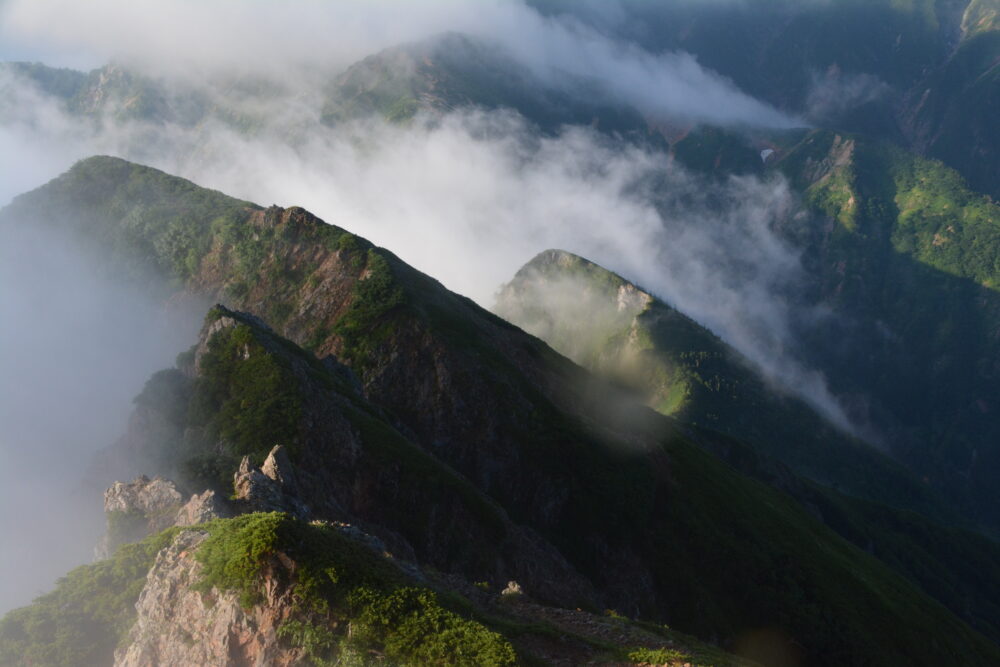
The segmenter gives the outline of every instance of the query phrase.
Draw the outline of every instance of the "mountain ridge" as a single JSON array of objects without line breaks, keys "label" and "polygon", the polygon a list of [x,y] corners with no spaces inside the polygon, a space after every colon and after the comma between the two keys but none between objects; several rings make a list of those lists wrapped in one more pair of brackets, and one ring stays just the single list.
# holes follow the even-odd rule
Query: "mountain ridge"
[{"label": "mountain ridge", "polygon": [[[935,632],[915,630],[925,623],[954,632],[969,660],[989,662],[993,645],[869,555],[841,540],[781,493],[743,477],[690,442],[691,433],[636,405],[536,340],[402,264],[396,257],[296,209],[265,209],[196,189],[188,182],[108,157],[85,161],[47,187],[18,199],[0,217],[1,228],[31,211],[36,219],[73,215],[73,232],[99,241],[111,253],[107,265],[128,275],[138,257],[159,268],[162,280],[206,295],[225,294],[228,301],[277,314],[275,332],[286,331],[324,356],[333,351],[354,370],[366,400],[378,406],[392,427],[429,455],[456,469],[503,507],[515,522],[524,522],[545,537],[617,607],[658,617],[667,598],[670,620],[695,634],[730,637],[751,622],[773,622],[804,638],[811,659],[821,664],[850,659],[933,661],[937,649],[924,641]],[[293,402],[262,402],[257,383],[245,384],[241,354],[225,353],[212,391],[211,432],[256,441],[254,423],[299,424]],[[793,614],[794,604],[778,601],[803,589],[839,620],[835,628],[818,616]],[[875,618],[903,614],[914,629],[890,649]],[[228,397],[256,409],[233,412]],[[276,377],[287,390],[279,368],[253,377]],[[628,568],[608,572],[607,562],[628,563]],[[250,290],[230,289],[253,277]],[[291,354],[278,344],[272,354]],[[307,378],[313,362],[301,366]],[[740,589],[748,599],[730,597]]]}]

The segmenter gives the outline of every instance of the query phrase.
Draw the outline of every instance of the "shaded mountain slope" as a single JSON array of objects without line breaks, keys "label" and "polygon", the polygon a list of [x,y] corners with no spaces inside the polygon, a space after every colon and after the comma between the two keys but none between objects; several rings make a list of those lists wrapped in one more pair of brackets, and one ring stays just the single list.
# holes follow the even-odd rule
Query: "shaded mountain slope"
[{"label": "shaded mountain slope", "polygon": [[[666,415],[741,439],[764,457],[736,443],[716,442],[703,431],[700,442],[742,472],[787,492],[847,540],[874,554],[995,638],[1000,609],[996,608],[998,572],[995,566],[1000,550],[992,541],[967,531],[941,526],[962,524],[955,511],[902,466],[829,425],[805,404],[768,386],[741,356],[706,329],[624,279],[582,258],[562,251],[546,251],[527,264],[498,294],[496,312],[543,339],[582,365],[637,392],[639,398]],[[821,485],[803,481],[768,458],[774,458]]]},{"label": "shaded mountain slope", "polygon": [[[752,628],[777,627],[805,651],[809,664],[933,664],[959,656],[967,664],[990,664],[1000,658],[996,647],[875,559],[841,539],[781,493],[743,477],[689,440],[698,434],[637,405],[539,342],[403,264],[389,253],[297,209],[260,209],[150,169],[107,158],[92,158],[40,190],[18,198],[0,216],[5,233],[20,223],[56,225],[109,251],[106,268],[125,278],[139,265],[150,265],[180,289],[222,300],[271,320],[275,331],[323,356],[333,352],[357,374],[362,395],[412,448],[392,446],[389,460],[408,466],[406,452],[420,452],[429,467],[447,466],[504,510],[511,521],[539,533],[592,585],[604,604],[630,614],[667,620],[680,629],[731,642]],[[309,373],[308,355],[275,342],[258,355],[244,353],[245,339],[223,347],[209,414],[235,422],[207,433],[208,454],[237,455],[231,444],[262,433],[257,425],[287,425],[292,456],[342,470],[324,454],[331,440],[308,441],[344,404],[311,384],[300,413],[292,400],[265,400],[274,393],[244,380],[248,375],[294,393],[294,386],[279,371],[241,373],[242,364],[275,357]],[[449,566],[472,578],[491,565],[461,555],[461,549]],[[378,495],[369,499],[381,522],[400,509],[393,499]],[[435,541],[454,528],[430,523],[413,539]],[[384,435],[353,426],[366,446]],[[330,485],[322,483],[313,492],[325,499]],[[429,504],[406,506],[406,517]],[[243,321],[255,338],[262,329]],[[362,470],[348,463],[348,478]]]},{"label": "shaded mountain slope", "polygon": [[[821,371],[855,423],[862,425],[885,449],[991,535],[1000,530],[1000,507],[991,487],[999,469],[996,395],[1000,395],[1000,376],[996,362],[1000,346],[1000,207],[988,196],[974,191],[956,170],[883,141],[825,130],[750,135],[704,128],[677,141],[672,150],[685,165],[724,180],[732,174],[780,172],[802,198],[802,214],[777,221],[774,229],[799,254],[805,276],[795,305],[803,312],[827,312],[831,315],[793,323],[798,352],[807,366]],[[753,165],[756,150],[774,150],[763,164]]]},{"label": "shaded mountain slope", "polygon": [[[189,531],[173,528],[136,546],[124,546],[110,561],[74,571],[53,593],[0,621],[0,655],[13,664],[104,665],[117,642],[116,665],[267,664],[302,664],[369,653],[403,664],[507,664],[569,655],[628,661],[632,653],[668,656],[679,663],[707,651],[714,663],[721,654],[663,629],[644,630],[622,619],[581,618],[581,631],[556,630],[545,619],[550,613],[535,603],[536,620],[514,595],[509,601],[495,596],[514,575],[535,598],[600,609],[588,584],[539,535],[511,524],[502,508],[453,471],[406,440],[361,395],[350,373],[329,357],[321,361],[270,331],[256,318],[217,307],[208,314],[198,345],[181,359],[181,369],[155,374],[140,397],[137,410],[159,411],[170,428],[134,433],[107,453],[179,476],[187,487],[230,498],[224,513],[241,515]],[[136,514],[163,517],[164,508],[145,509],[127,502],[108,513],[109,534]],[[436,573],[440,570],[475,575],[480,587]],[[468,617],[484,621],[512,639],[518,652],[502,637]],[[387,550],[402,558],[381,562]],[[429,570],[425,573],[410,562],[414,558]]]},{"label": "shaded mountain slope", "polygon": [[998,84],[997,76],[1000,3],[995,0],[921,0],[910,2],[847,0],[836,2],[801,2],[793,0],[761,0],[743,3],[651,3],[635,0],[619,3],[620,11],[604,13],[564,0],[534,0],[534,5],[551,14],[569,14],[604,31],[634,40],[650,51],[681,50],[697,55],[699,62],[733,80],[740,88],[792,114],[802,114],[816,125],[893,141],[926,156],[938,158],[960,172],[976,190],[997,197],[1000,168],[996,127]]},{"label": "shaded mountain slope", "polygon": [[622,617],[552,609],[515,594],[497,594],[454,577],[420,569],[385,552],[377,539],[343,523],[307,522],[284,513],[252,513],[193,526],[176,526],[136,544],[124,545],[108,560],[78,568],[61,581],[53,592],[0,620],[0,657],[9,665],[161,665],[322,664],[339,660],[353,664],[464,664],[493,665],[562,663],[580,660],[631,665],[656,660],[663,664],[752,665],[663,627],[636,623]]},{"label": "shaded mountain slope", "polygon": [[625,0],[618,22],[603,22],[601,12],[590,16],[567,0],[533,0],[532,4],[553,13],[567,12],[635,40],[653,52],[681,49],[696,55],[702,64],[734,80],[741,88],[782,108],[796,111],[806,108],[814,85],[829,74],[846,79],[861,73],[870,74],[891,85],[907,89],[922,77],[923,72],[944,60],[960,31],[963,10],[969,0],[919,0],[903,3],[886,0],[842,0],[837,2],[805,3],[792,0],[761,0],[745,3],[649,3],[638,0]]},{"label": "shaded mountain slope", "polygon": [[896,463],[827,423],[801,400],[784,394],[767,384],[746,359],[705,328],[623,278],[587,260],[563,251],[549,250],[532,259],[498,294],[495,312],[537,336],[578,363],[633,390],[653,409],[683,421],[726,433],[787,464],[808,477],[851,493],[948,521],[956,521],[958,515]]},{"label": "shaded mountain slope", "polygon": [[990,199],[969,190],[960,176],[940,163],[921,159],[891,146],[827,132],[814,132],[776,163],[805,194],[806,201],[820,216],[819,221],[786,230],[803,252],[803,263],[813,280],[810,299],[830,307],[840,317],[802,336],[811,363],[823,370],[836,394],[862,400],[868,418],[883,434],[894,455],[964,508],[965,513],[994,531],[1000,515],[992,488],[998,469],[996,398],[1000,391],[997,368],[1000,322],[1000,264],[996,263],[1000,246],[1000,209]]},{"label": "shaded mountain slope", "polygon": [[998,106],[1000,102],[1000,31],[985,28],[961,43],[952,57],[909,94],[903,118],[903,126],[912,145],[922,153],[941,160],[959,171],[976,190],[1000,198],[1000,145],[996,131]]}]

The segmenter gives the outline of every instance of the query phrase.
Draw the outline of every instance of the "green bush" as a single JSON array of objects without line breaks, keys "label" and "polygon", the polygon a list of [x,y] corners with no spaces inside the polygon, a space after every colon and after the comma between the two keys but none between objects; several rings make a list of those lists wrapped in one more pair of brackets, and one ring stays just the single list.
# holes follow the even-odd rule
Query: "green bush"
[{"label": "green bush", "polygon": [[[333,527],[304,523],[284,513],[249,514],[232,519],[215,521],[205,526],[210,535],[194,555],[203,566],[201,579],[194,587],[205,594],[214,589],[237,591],[242,604],[248,607],[260,601],[264,576],[284,578],[284,583],[293,587],[296,617],[286,622],[278,633],[285,642],[304,648],[314,663],[322,664],[338,652],[352,648],[345,644],[344,628],[350,623],[353,631],[350,644],[384,652],[391,660],[404,664],[506,665],[515,663],[515,650],[502,636],[444,606],[431,590],[403,586],[407,582],[399,570],[359,543],[343,536]],[[275,556],[280,552],[295,560],[294,574],[282,568]]]},{"label": "green bush", "polygon": [[294,456],[298,449],[302,402],[297,381],[287,364],[279,355],[271,354],[256,337],[253,329],[245,324],[239,324],[232,328],[218,333],[210,340],[208,352],[201,360],[201,375],[197,381],[192,401],[193,420],[208,429],[211,438],[226,443],[228,454],[249,455],[259,464],[273,446],[280,443]]},{"label": "green bush", "polygon": [[479,623],[466,619],[442,607],[435,592],[425,589],[408,587],[398,589],[388,594],[361,588],[353,594],[352,600],[361,610],[352,626],[359,641],[382,647],[388,659],[407,664],[420,664],[490,666],[513,665],[516,661],[516,655],[512,646],[500,635],[489,630]]}]

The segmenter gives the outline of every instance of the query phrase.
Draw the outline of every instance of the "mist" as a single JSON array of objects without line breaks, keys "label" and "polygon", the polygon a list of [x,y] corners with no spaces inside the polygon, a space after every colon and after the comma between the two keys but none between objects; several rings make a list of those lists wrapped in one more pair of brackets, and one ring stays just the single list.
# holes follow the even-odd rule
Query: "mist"
[{"label": "mist", "polygon": [[807,115],[813,122],[820,123],[833,121],[863,105],[887,98],[891,92],[891,86],[873,75],[862,73],[844,73],[835,67],[821,74],[816,72],[812,72],[812,83],[806,101]]},{"label": "mist", "polygon": [[529,123],[513,112],[470,110],[420,117],[405,127],[369,119],[327,128],[313,121],[306,141],[289,141],[286,129],[300,124],[309,113],[286,102],[276,105],[269,119],[277,130],[249,137],[215,120],[191,131],[178,127],[131,123],[104,126],[74,148],[77,154],[110,153],[146,162],[204,185],[262,204],[301,205],[327,220],[391,249],[414,266],[489,308],[495,290],[540,250],[552,247],[573,251],[633,279],[718,334],[758,366],[776,385],[803,396],[835,423],[847,429],[847,421],[819,375],[796,361],[794,331],[800,322],[817,320],[823,314],[793,307],[795,287],[805,282],[796,254],[774,230],[776,224],[793,218],[798,208],[783,179],[732,178],[722,183],[687,172],[666,155],[610,138],[588,128],[568,127],[554,137],[540,136]]},{"label": "mist", "polygon": [[195,341],[198,325],[192,314],[169,309],[139,287],[118,284],[69,238],[42,229],[25,219],[22,225],[0,229],[0,393],[0,449],[5,463],[0,469],[0,570],[0,614],[25,603],[52,587],[55,579],[81,563],[89,562],[103,527],[102,489],[85,488],[83,481],[95,452],[112,444],[123,432],[133,399],[153,371],[172,365],[175,356]]},{"label": "mist", "polygon": [[189,79],[215,72],[251,72],[286,78],[292,70],[316,69],[334,73],[377,51],[452,31],[498,44],[550,85],[562,85],[569,79],[585,79],[610,100],[630,105],[654,117],[706,121],[718,124],[786,128],[804,124],[740,91],[732,82],[700,65],[693,56],[684,52],[651,53],[630,42],[617,40],[570,16],[546,17],[519,0],[436,0],[409,4],[384,0],[301,1],[281,4],[240,0],[154,2],[127,0],[93,0],[85,5],[67,0],[7,0],[6,6],[0,5],[0,38],[49,47],[55,53],[88,53],[79,64],[116,59],[148,71]]},{"label": "mist", "polygon": [[[798,122],[755,100],[684,53],[649,53],[565,17],[544,17],[520,2],[345,3],[162,3],[103,0],[81,4],[47,0],[9,0],[0,7],[0,38],[31,43],[82,66],[113,59],[153,76],[179,98],[198,90],[216,107],[247,103],[262,124],[249,133],[213,114],[190,124],[130,119],[111,113],[81,116],[11,73],[0,76],[0,203],[47,181],[86,155],[110,154],[141,162],[258,204],[301,205],[328,221],[367,238],[486,307],[522,264],[545,248],[565,248],[624,275],[712,330],[746,356],[776,386],[803,397],[836,425],[852,428],[821,375],[797,355],[796,330],[827,317],[819,308],[798,305],[803,275],[797,254],[775,230],[778,225],[800,222],[798,203],[780,176],[731,178],[721,182],[687,172],[666,154],[579,126],[544,135],[514,111],[469,109],[422,114],[402,126],[374,118],[323,125],[316,86],[356,60],[383,48],[455,30],[497,43],[545,84],[558,87],[564,74],[594,82],[603,95],[639,109],[649,118],[736,126],[789,127]],[[69,498],[90,456],[122,433],[132,398],[153,371],[165,367],[194,339],[194,327],[162,328],[159,301],[105,277],[66,239],[38,237],[3,246],[0,268],[0,371],[9,379],[2,388],[4,474],[0,530],[19,537],[0,548],[0,567],[32,575],[2,580],[4,607],[24,603],[66,569],[87,559],[99,528],[100,496],[88,507]],[[272,95],[235,101],[211,83],[232,73],[253,72],[277,85]]]}]

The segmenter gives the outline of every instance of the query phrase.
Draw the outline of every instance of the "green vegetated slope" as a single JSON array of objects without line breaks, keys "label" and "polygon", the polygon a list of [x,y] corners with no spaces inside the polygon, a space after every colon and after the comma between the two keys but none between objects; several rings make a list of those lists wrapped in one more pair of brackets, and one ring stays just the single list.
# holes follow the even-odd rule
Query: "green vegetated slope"
[{"label": "green vegetated slope", "polygon": [[[283,442],[295,463],[296,498],[312,507],[312,517],[347,515],[399,544],[403,538],[425,566],[475,575],[484,587],[499,591],[513,575],[543,596],[549,591],[513,570],[493,571],[512,555],[530,561],[528,567],[556,579],[563,574],[513,540],[513,527],[500,507],[456,473],[403,437],[360,395],[348,372],[330,360],[322,361],[275,334],[256,318],[217,307],[209,313],[196,354],[179,358],[182,370],[154,374],[138,401],[174,428],[161,428],[143,446],[159,450],[162,472],[179,473],[186,486],[224,491],[228,485],[203,471],[233,470],[241,454],[260,461],[258,428],[265,424],[271,442]],[[329,659],[361,659],[373,651],[398,664],[507,664],[538,661],[537,641],[548,645],[541,657],[567,652],[605,660],[630,661],[629,655],[666,656],[673,662],[726,665],[737,661],[718,650],[664,628],[631,626],[626,620],[591,618],[587,625],[626,633],[632,641],[609,641],[583,631],[579,635],[524,617],[516,609],[475,607],[454,590],[454,582],[443,577],[433,588],[381,561],[370,548],[329,529],[276,513],[248,515],[207,525],[210,538],[194,552],[205,569],[191,584],[210,608],[212,589],[237,591],[245,608],[265,604],[263,591],[290,587],[293,609],[278,632],[283,642],[303,649],[305,665]],[[0,621],[0,651],[12,664],[99,665],[123,639],[135,616],[133,608],[154,555],[179,533],[176,529],[136,546],[126,544],[110,561],[82,568],[60,583],[56,591]],[[274,375],[283,376],[279,395],[269,393]],[[98,578],[104,588],[98,596],[89,582]],[[170,396],[154,406],[153,398]],[[79,638],[87,631],[90,644]]]},{"label": "green vegetated slope", "polygon": [[[321,664],[328,658],[353,659],[362,665],[363,656],[374,649],[396,664],[460,664],[511,665],[518,660],[514,648],[504,637],[469,617],[470,605],[455,611],[462,599],[441,600],[436,592],[417,584],[365,546],[340,534],[335,528],[304,523],[285,514],[249,514],[232,519],[221,519],[193,530],[209,533],[193,554],[203,567],[200,578],[191,583],[210,600],[214,591],[236,591],[247,609],[261,603],[261,591],[268,581],[293,589],[294,610],[278,629],[282,642],[304,649],[303,664]],[[5,665],[111,665],[114,651],[126,637],[135,616],[135,604],[157,552],[168,545],[180,529],[172,529],[136,545],[125,545],[109,560],[79,568],[58,583],[56,590],[27,607],[8,614],[0,623],[0,655]]]},{"label": "green vegetated slope", "polygon": [[135,605],[157,553],[169,544],[174,531],[168,531],[137,544],[123,545],[112,559],[80,567],[72,571],[58,582],[55,590],[36,599],[32,605],[12,611],[0,619],[0,664],[9,665],[73,666],[112,664],[114,651],[135,620]]},{"label": "green vegetated slope", "polygon": [[[367,399],[412,446],[373,423],[336,422],[357,441],[382,440],[383,467],[402,457],[451,468],[477,493],[484,493],[516,523],[529,526],[558,548],[574,570],[591,582],[606,606],[667,621],[679,629],[734,643],[751,628],[777,627],[804,650],[809,664],[935,664],[956,659],[966,664],[991,664],[1000,659],[999,649],[873,557],[837,536],[784,495],[737,473],[689,440],[675,423],[636,406],[532,338],[410,268],[390,254],[296,209],[259,209],[153,170],[108,158],[92,158],[38,191],[18,198],[0,216],[5,231],[25,219],[66,228],[107,248],[109,270],[128,272],[148,263],[185,290],[206,293],[270,320],[276,331],[322,355],[334,352],[355,371]],[[280,421],[294,414],[285,402],[259,402],[236,370],[221,397],[219,414],[262,424],[274,408]],[[308,435],[327,427],[315,423],[300,430],[299,461],[325,461],[328,474],[350,476],[362,468],[337,465],[335,439],[308,446]],[[422,507],[435,519],[427,503],[397,507],[391,495],[366,496],[374,523]],[[420,543],[451,534],[455,524],[438,518],[405,536]],[[451,567],[471,578],[493,565],[458,553]],[[240,402],[244,391],[257,410],[226,412],[228,400]],[[325,399],[302,414],[331,415]],[[312,362],[299,361],[297,377],[308,377]],[[233,423],[231,433],[253,432]]]},{"label": "green vegetated slope", "polygon": [[[638,392],[638,396],[660,412],[741,439],[766,457],[749,455],[742,449],[712,448],[742,472],[778,486],[808,508],[816,510],[826,524],[853,543],[872,552],[992,637],[998,636],[997,569],[990,565],[1000,554],[996,545],[987,539],[960,529],[941,527],[962,523],[955,511],[902,466],[832,427],[800,400],[781,394],[761,380],[742,357],[706,329],[610,271],[572,254],[548,250],[529,262],[499,293],[495,312],[540,338],[584,366]],[[838,491],[797,480],[765,460],[769,455],[805,476]]]},{"label": "green vegetated slope", "polygon": [[805,265],[815,280],[814,298],[832,307],[841,317],[822,330],[814,330],[804,346],[838,394],[868,396],[872,420],[885,435],[895,455],[989,529],[996,530],[1000,509],[992,489],[1000,463],[996,396],[1000,395],[997,330],[1000,325],[1000,254],[1000,208],[987,197],[971,192],[958,174],[940,163],[919,158],[891,146],[827,132],[814,132],[778,163],[804,193],[808,204],[826,220],[796,230]]}]

